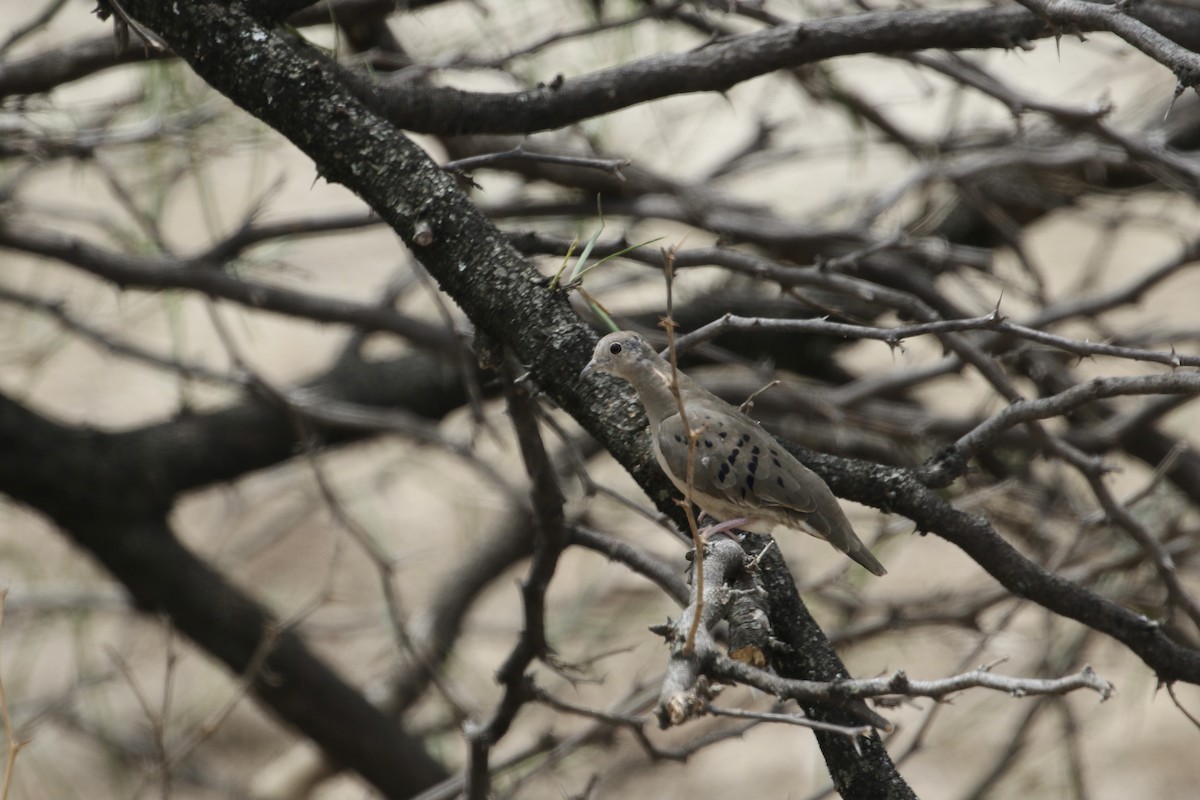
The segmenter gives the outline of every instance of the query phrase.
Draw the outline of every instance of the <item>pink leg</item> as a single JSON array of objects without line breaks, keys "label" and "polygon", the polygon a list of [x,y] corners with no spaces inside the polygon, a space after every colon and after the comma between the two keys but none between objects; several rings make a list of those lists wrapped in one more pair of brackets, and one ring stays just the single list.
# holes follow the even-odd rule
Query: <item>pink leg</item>
[{"label": "pink leg", "polygon": [[741,517],[706,526],[700,529],[699,532],[701,539],[706,541],[713,536],[735,529],[747,524],[751,521],[749,518]]}]

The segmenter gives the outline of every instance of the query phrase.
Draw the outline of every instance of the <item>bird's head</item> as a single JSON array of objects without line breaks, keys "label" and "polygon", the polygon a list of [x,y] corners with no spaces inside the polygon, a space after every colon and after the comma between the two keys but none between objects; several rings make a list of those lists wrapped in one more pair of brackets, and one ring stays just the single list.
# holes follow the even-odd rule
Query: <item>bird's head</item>
[{"label": "bird's head", "polygon": [[628,380],[640,366],[653,362],[658,354],[653,348],[640,334],[630,331],[620,331],[604,336],[596,346],[592,358],[580,373],[580,377],[584,378],[598,372],[609,373]]}]

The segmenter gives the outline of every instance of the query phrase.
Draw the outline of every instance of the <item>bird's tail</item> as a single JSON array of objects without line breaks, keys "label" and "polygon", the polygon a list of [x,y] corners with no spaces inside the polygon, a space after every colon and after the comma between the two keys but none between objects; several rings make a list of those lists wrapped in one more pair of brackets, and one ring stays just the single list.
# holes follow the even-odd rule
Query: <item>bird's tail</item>
[{"label": "bird's tail", "polygon": [[851,558],[876,576],[883,576],[887,574],[887,570],[883,566],[866,547],[863,543],[856,538],[845,551]]},{"label": "bird's tail", "polygon": [[853,528],[834,498],[830,493],[825,507],[798,518],[806,530],[833,545],[835,549],[843,552],[876,576],[885,576],[887,572],[883,565],[879,562],[858,537]]}]

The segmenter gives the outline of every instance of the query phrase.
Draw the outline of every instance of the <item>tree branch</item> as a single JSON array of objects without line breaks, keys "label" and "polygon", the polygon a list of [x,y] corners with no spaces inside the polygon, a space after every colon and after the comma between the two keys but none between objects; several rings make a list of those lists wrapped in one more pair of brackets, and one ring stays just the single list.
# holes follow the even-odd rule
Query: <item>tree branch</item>
[{"label": "tree branch", "polygon": [[684,53],[661,54],[566,80],[555,80],[532,90],[504,94],[468,92],[452,88],[420,85],[404,79],[376,81],[373,76],[347,73],[346,81],[361,99],[400,128],[416,132],[455,135],[470,133],[527,133],[554,129],[662,97],[698,92],[723,92],[739,83],[780,69],[791,68],[845,55],[937,49],[1009,48],[1051,34],[1044,21],[1021,8],[995,8],[965,11],[916,11],[876,12],[806,22],[772,28],[706,44]]}]

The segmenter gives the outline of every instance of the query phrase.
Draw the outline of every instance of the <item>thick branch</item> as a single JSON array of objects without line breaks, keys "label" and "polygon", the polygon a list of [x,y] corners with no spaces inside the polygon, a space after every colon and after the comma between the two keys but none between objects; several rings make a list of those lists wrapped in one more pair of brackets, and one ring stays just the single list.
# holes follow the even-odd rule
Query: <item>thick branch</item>
[{"label": "thick branch", "polygon": [[[285,408],[257,398],[212,412],[190,414],[122,433],[56,425],[0,395],[0,490],[54,517],[71,507],[118,513],[162,512],[169,508],[181,492],[236,478],[293,457],[300,439],[295,420]],[[466,392],[457,371],[432,356],[414,353],[391,362],[368,364],[348,359],[308,385],[309,390],[332,399],[343,399],[368,405],[401,407],[418,416],[439,418],[466,403]],[[359,439],[369,434],[359,430],[309,423],[329,444]]]},{"label": "thick branch", "polygon": [[916,11],[876,12],[776,27],[721,41],[681,53],[658,55],[522,92],[506,93],[480,93],[417,84],[409,81],[395,85],[374,82],[373,76],[359,75],[353,78],[357,95],[401,128],[424,133],[527,133],[553,129],[663,97],[696,92],[722,92],[742,82],[775,71],[846,55],[938,49],[1006,48],[1051,34],[1044,21],[1023,9],[1009,7],[966,11]]}]

